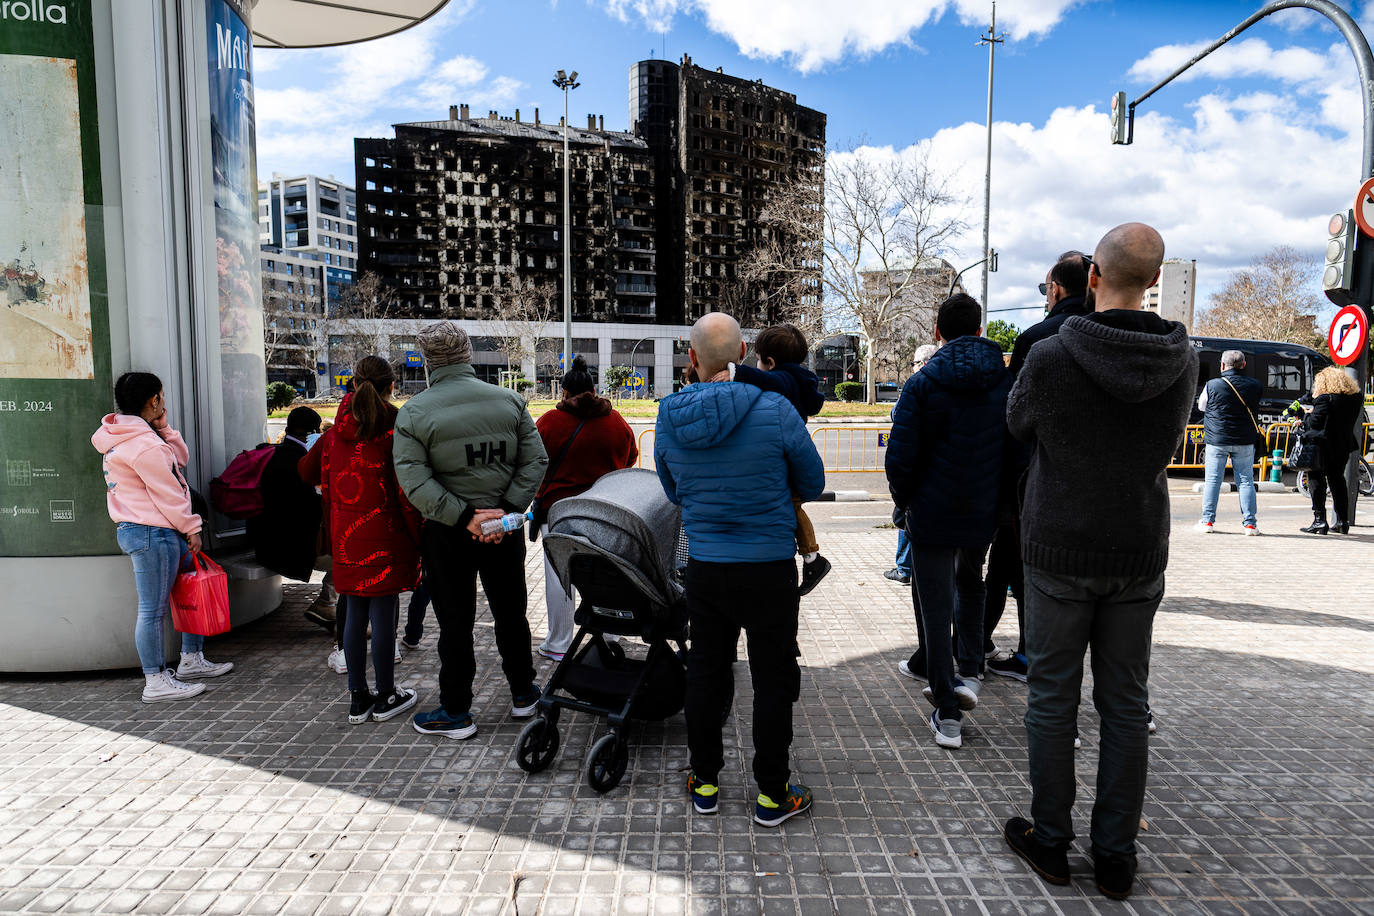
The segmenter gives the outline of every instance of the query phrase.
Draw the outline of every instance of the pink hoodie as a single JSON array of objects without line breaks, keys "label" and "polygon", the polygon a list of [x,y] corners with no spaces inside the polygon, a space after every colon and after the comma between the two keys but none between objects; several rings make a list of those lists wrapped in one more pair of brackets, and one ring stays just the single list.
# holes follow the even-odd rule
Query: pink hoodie
[{"label": "pink hoodie", "polygon": [[104,456],[103,466],[107,487],[108,510],[112,520],[173,529],[187,535],[199,532],[203,520],[192,511],[190,491],[181,471],[189,459],[189,452],[181,435],[169,426],[158,432],[139,416],[113,413],[103,417],[101,428],[92,435],[92,444]]}]

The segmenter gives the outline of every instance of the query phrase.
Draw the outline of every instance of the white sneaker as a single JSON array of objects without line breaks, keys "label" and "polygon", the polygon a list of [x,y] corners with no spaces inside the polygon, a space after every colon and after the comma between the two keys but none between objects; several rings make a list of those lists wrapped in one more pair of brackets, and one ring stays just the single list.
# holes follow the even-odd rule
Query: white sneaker
[{"label": "white sneaker", "polygon": [[1257,526],[1251,525],[1249,526],[1245,526],[1244,533],[1247,536],[1258,536],[1260,533]]},{"label": "white sneaker", "polygon": [[956,678],[954,692],[959,701],[960,710],[970,711],[977,707],[982,685],[982,680],[975,678]]},{"label": "white sneaker", "polygon": [[1194,529],[1200,533],[1208,534],[1214,533],[1215,529],[1212,522],[1198,521]]},{"label": "white sneaker", "polygon": [[916,680],[921,680],[911,669],[909,665],[909,660],[901,660],[897,666],[899,673],[906,677]]},{"label": "white sneaker", "polygon": [[944,748],[953,749],[960,748],[962,743],[961,732],[962,720],[948,719],[940,719],[938,710],[931,713],[931,717],[926,721],[934,734],[937,745]]},{"label": "white sneaker", "polygon": [[203,652],[183,654],[176,670],[176,677],[181,680],[217,677],[229,673],[235,667],[233,662],[217,663],[211,662],[205,658]]},{"label": "white sneaker", "polygon": [[163,670],[145,685],[141,698],[143,703],[184,700],[192,698],[204,692],[206,686],[202,683],[189,684],[178,680],[170,670]]},{"label": "white sneaker", "polygon": [[344,653],[342,649],[337,647],[332,650],[327,659],[327,666],[337,674],[346,674],[348,669]]}]

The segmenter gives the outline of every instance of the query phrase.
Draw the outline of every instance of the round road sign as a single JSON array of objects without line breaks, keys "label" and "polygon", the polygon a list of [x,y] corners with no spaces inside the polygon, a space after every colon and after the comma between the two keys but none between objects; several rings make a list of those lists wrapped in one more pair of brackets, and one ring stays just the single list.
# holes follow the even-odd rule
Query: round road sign
[{"label": "round road sign", "polygon": [[1357,225],[1366,236],[1374,237],[1374,177],[1368,179],[1363,183],[1358,191],[1353,211]]},{"label": "round road sign", "polygon": [[1328,337],[1329,351],[1335,363],[1346,367],[1355,361],[1366,345],[1368,334],[1368,321],[1362,307],[1352,305],[1341,309],[1334,318],[1330,327]]}]

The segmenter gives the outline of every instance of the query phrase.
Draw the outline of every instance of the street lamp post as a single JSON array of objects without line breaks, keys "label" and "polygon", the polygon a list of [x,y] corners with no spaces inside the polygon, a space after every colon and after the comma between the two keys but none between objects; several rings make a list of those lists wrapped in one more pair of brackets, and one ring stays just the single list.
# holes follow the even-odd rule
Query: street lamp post
[{"label": "street lamp post", "polygon": [[992,154],[994,66],[996,46],[1005,40],[995,33],[995,0],[992,4],[991,22],[988,32],[980,38],[979,44],[987,44],[989,51],[986,129],[985,192],[984,203],[982,281],[982,326],[986,327],[988,321],[989,299],[989,270],[991,258],[990,235],[991,159]]},{"label": "street lamp post", "polygon": [[[1306,7],[1323,15],[1331,21],[1346,41],[1355,59],[1362,96],[1363,129],[1360,181],[1374,176],[1374,53],[1358,24],[1345,9],[1331,0],[1272,0],[1235,27],[1213,42],[1129,104],[1124,112],[1125,120],[1112,142],[1127,145],[1133,142],[1134,115],[1136,107],[1213,52],[1261,20],[1281,10]],[[1354,289],[1356,302],[1368,317],[1374,309],[1374,240],[1361,234],[1356,244]],[[1354,524],[1358,493],[1358,452],[1351,454],[1345,472],[1349,492],[1346,519]],[[1366,347],[1347,371],[1353,374],[1363,393],[1369,372],[1369,355]],[[1361,413],[1354,432],[1359,442],[1364,418]],[[1119,93],[1117,98],[1124,101],[1124,93]]]},{"label": "street lamp post", "polygon": [[572,321],[570,239],[571,233],[570,196],[569,123],[568,115],[569,109],[568,94],[573,89],[578,88],[577,71],[568,74],[559,68],[552,83],[563,90],[565,105],[563,124],[563,263],[564,270],[563,287],[564,333],[562,367],[565,372],[571,367],[572,340],[571,325]]}]

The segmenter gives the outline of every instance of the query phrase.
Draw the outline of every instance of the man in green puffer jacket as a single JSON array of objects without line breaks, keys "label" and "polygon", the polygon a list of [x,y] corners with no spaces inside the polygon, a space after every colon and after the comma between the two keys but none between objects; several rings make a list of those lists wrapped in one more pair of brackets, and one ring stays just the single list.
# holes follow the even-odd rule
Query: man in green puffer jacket
[{"label": "man in green puffer jacket", "polygon": [[397,477],[410,502],[425,516],[421,539],[423,564],[439,628],[440,708],[414,716],[415,730],[463,740],[477,733],[470,707],[476,667],[473,640],[476,604],[476,579],[480,575],[495,625],[495,638],[513,700],[511,714],[519,719],[533,715],[540,695],[532,660],[524,566],[525,548],[521,532],[482,536],[481,522],[528,508],[543,477],[548,460],[542,441],[522,398],[514,392],[478,380],[471,365],[472,347],[468,334],[452,322],[442,321],[423,330],[417,340],[429,374],[429,388],[402,405],[395,427],[394,458]]}]

